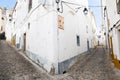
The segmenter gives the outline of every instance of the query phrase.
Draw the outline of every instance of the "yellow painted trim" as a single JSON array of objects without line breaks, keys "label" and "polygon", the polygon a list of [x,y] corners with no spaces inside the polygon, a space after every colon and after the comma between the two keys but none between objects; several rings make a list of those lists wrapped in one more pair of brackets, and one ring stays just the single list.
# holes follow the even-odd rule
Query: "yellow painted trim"
[{"label": "yellow painted trim", "polygon": [[120,27],[120,24],[118,24],[117,28]]},{"label": "yellow painted trim", "polygon": [[114,64],[116,68],[120,69],[120,60],[117,59],[117,56],[114,55],[114,53],[112,53],[111,56],[112,61]]},{"label": "yellow painted trim", "polygon": [[97,47],[97,45],[95,45],[94,48],[95,50]]},{"label": "yellow painted trim", "polygon": [[11,40],[11,44],[14,45],[15,45],[15,37],[13,36]]},{"label": "yellow painted trim", "polygon": [[120,61],[116,58],[115,57],[114,63],[116,68],[120,69],[120,62],[119,64]]}]

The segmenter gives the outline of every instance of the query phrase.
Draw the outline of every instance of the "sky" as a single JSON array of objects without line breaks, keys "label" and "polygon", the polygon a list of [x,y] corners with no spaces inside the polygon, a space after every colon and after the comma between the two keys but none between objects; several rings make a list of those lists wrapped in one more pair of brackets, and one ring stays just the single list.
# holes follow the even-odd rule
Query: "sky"
[{"label": "sky", "polygon": [[101,28],[102,22],[101,24],[102,19],[101,14],[101,7],[92,7],[95,6],[101,6],[101,0],[88,0],[89,6],[91,10],[92,12],[93,10],[94,16],[95,14],[97,28],[100,30]]},{"label": "sky", "polygon": [[6,7],[11,8],[9,9],[13,8],[17,0],[0,0],[0,7],[4,7],[2,8]]}]

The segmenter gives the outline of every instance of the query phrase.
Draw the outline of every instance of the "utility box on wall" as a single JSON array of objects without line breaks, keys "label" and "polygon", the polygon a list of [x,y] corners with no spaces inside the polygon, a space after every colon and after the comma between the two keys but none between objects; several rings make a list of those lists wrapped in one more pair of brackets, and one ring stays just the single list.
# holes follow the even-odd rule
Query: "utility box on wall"
[{"label": "utility box on wall", "polygon": [[59,28],[64,30],[64,18],[63,17],[59,15],[58,18],[58,28]]}]

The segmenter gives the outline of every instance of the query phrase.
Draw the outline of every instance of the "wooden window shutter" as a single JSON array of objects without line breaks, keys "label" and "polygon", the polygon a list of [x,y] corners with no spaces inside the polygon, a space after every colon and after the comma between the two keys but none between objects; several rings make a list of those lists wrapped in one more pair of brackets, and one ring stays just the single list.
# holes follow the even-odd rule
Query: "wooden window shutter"
[{"label": "wooden window shutter", "polygon": [[64,18],[63,17],[59,15],[58,18],[58,28],[64,30]]}]

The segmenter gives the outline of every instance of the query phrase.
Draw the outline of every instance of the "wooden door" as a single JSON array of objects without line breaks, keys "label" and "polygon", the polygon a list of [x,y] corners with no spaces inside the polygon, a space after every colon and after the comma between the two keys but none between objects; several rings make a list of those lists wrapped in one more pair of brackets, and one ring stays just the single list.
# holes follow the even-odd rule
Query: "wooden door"
[{"label": "wooden door", "polygon": [[26,51],[26,33],[24,33],[24,41],[23,39],[24,42],[23,51]]},{"label": "wooden door", "polygon": [[110,37],[110,48],[112,54],[113,52],[113,46],[112,37]]}]

